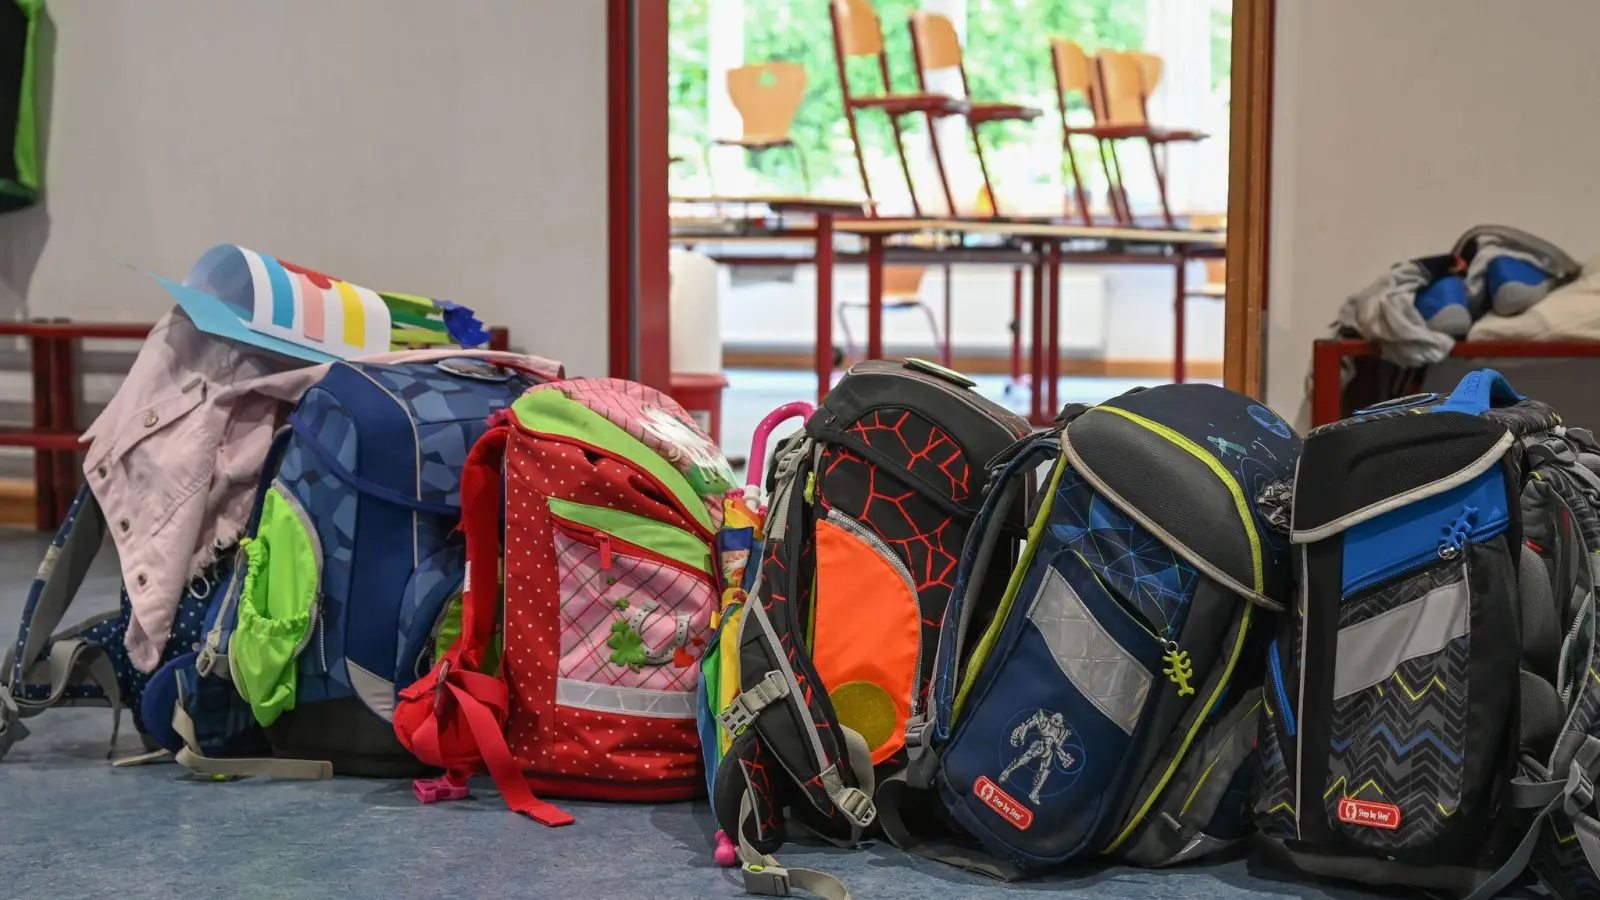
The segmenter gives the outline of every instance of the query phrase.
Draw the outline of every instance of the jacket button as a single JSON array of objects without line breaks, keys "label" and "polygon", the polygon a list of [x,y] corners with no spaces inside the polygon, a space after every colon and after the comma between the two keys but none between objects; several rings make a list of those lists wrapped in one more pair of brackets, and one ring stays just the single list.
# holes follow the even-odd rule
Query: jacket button
[{"label": "jacket button", "polygon": [[147,581],[147,576],[143,573],[139,573],[136,578],[137,584],[142,587],[146,585]]},{"label": "jacket button", "polygon": [[96,471],[99,478],[103,478],[107,477],[108,471],[106,466],[103,465],[98,467]]},{"label": "jacket button", "polygon": [[119,527],[121,531],[126,532],[130,530],[130,521],[125,518],[119,521]]},{"label": "jacket button", "polygon": [[159,417],[155,412],[149,413],[144,421],[144,426],[147,428],[153,428],[159,421]]}]

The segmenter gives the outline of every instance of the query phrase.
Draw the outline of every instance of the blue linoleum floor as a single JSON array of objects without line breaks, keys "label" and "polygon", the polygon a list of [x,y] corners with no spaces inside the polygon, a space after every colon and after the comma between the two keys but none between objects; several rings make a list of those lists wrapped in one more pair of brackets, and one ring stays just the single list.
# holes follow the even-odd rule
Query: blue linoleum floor
[{"label": "blue linoleum floor", "polygon": [[[250,780],[222,784],[192,780],[173,764],[114,770],[105,759],[112,718],[107,710],[56,710],[29,721],[34,733],[0,762],[0,900],[247,898],[251,900],[391,900],[397,898],[604,900],[699,900],[745,896],[734,875],[711,861],[712,818],[704,802],[648,806],[563,803],[578,819],[574,826],[551,830],[510,814],[487,786],[472,800],[423,808],[412,799],[408,783],[339,779],[315,784]],[[1360,897],[1353,891],[1251,878],[1243,860],[1158,874],[1124,869],[1091,870],[1008,887],[879,846],[851,852],[808,847],[793,847],[780,857],[788,864],[824,869],[844,878],[858,900],[929,900],[1039,896],[1157,900],[1175,898]],[[30,532],[0,531],[0,626],[9,638],[47,538]],[[808,389],[806,379],[737,375],[728,410],[728,437],[747,446],[749,432],[762,413]],[[85,615],[115,605],[115,568],[106,552],[73,613]],[[1120,383],[1090,382],[1072,387],[1063,399],[1099,400],[1126,388]],[[137,739],[125,732],[117,750],[124,755],[138,752]]]}]

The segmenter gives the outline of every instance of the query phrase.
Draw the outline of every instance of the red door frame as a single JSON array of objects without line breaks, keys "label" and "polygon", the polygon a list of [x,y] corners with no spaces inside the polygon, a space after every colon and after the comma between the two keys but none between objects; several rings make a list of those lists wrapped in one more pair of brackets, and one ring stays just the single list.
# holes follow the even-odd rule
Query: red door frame
[{"label": "red door frame", "polygon": [[668,194],[668,0],[607,0],[609,295],[609,375],[634,380],[666,391],[670,386],[669,257],[670,230]]}]

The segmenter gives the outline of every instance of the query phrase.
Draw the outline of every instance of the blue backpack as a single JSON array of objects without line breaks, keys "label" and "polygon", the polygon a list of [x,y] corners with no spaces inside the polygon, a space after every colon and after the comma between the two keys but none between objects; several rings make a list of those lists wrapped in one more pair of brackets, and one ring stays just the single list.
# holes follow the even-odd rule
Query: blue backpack
[{"label": "blue backpack", "polygon": [[394,778],[418,774],[422,768],[394,737],[391,721],[397,693],[431,668],[434,656],[458,634],[465,559],[459,519],[461,469],[469,449],[487,429],[487,421],[545,376],[466,357],[427,363],[337,363],[304,397],[275,437],[267,457],[249,524],[236,552],[219,567],[211,589],[179,615],[180,627],[161,666],[134,695],[122,694],[115,701],[137,706],[137,721],[149,739],[198,774],[329,778],[333,773]]},{"label": "blue backpack", "polygon": [[[892,780],[879,791],[880,821],[891,840],[911,851],[1009,879],[1075,860],[1106,855],[1134,865],[1160,866],[1195,858],[1246,834],[1262,671],[1259,646],[1292,593],[1287,504],[1301,441],[1279,417],[1247,397],[1210,385],[1186,384],[1129,392],[1094,408],[1068,407],[1057,429],[1026,438],[995,461],[984,508],[968,537],[952,603],[943,620],[927,711],[907,727],[912,759],[903,786]],[[974,602],[996,551],[1011,540],[996,511],[1008,508],[1043,461],[1051,463],[1049,480],[1022,553],[996,609]],[[908,809],[942,806],[941,815]]]}]

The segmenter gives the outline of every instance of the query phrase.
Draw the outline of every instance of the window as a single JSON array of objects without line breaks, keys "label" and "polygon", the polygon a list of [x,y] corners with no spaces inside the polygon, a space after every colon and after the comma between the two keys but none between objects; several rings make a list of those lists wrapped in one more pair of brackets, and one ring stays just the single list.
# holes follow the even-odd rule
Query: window
[{"label": "window", "polygon": [[[784,149],[748,154],[737,148],[708,148],[709,139],[738,134],[739,122],[721,87],[724,71],[745,61],[786,60],[801,62],[808,72],[807,93],[791,133],[808,161],[814,194],[859,197],[862,191],[841,102],[827,0],[672,0],[671,151],[684,159],[671,172],[675,193],[795,193],[805,189],[795,154]],[[913,0],[873,0],[884,30],[894,90],[916,89],[908,26],[909,13],[920,5],[958,12],[958,29],[965,27],[965,62],[974,97],[1038,106],[1045,114],[1033,122],[987,125],[982,132],[1001,202],[1046,212],[1060,212],[1066,189],[1049,37],[1067,35],[1093,53],[1097,48],[1144,49],[1148,15],[1170,0]],[[886,209],[910,209],[891,128],[882,113],[865,110],[857,119],[875,194]],[[941,146],[959,208],[975,207],[981,178],[964,121],[940,126]],[[1229,18],[1225,3],[1205,3],[1210,32],[1198,38],[1208,78],[1198,94],[1210,97],[1220,83],[1225,97]],[[914,179],[924,205],[943,211],[943,200],[928,149],[927,125],[921,115],[902,119]],[[1122,164],[1135,205],[1153,201],[1153,182],[1144,170],[1142,148],[1128,147]],[[1093,140],[1075,142],[1086,185],[1095,197],[1104,198],[1105,180]],[[850,61],[849,75],[857,93],[876,93],[879,82],[875,64],[867,59]],[[1086,107],[1068,110],[1073,123],[1093,120]],[[1212,62],[1220,45],[1223,65]]]}]

